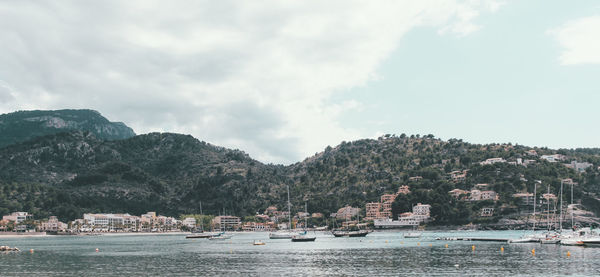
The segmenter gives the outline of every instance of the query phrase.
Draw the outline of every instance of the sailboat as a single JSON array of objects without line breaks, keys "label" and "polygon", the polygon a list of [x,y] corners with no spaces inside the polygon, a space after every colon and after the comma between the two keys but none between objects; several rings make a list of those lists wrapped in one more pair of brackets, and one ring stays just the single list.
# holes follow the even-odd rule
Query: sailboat
[{"label": "sailboat", "polygon": [[290,199],[289,201],[290,196],[289,191],[289,186],[287,186],[287,192],[288,212],[288,219],[289,221],[288,230],[284,231],[280,231],[274,232],[269,233],[269,238],[272,239],[290,239],[294,236],[299,234],[291,231],[291,226],[292,222],[291,220],[291,216]]},{"label": "sailboat", "polygon": [[201,225],[201,229],[199,230],[198,231],[196,227],[192,232],[192,234],[188,235],[185,237],[186,239],[201,238],[210,238],[216,235],[215,233],[211,232],[204,232],[203,219],[202,204],[200,201],[200,209],[201,219],[200,221]]},{"label": "sailboat", "polygon": [[306,227],[307,229],[307,215],[306,217],[307,211],[307,205],[305,202],[305,222],[304,227],[305,229],[303,233],[301,234],[296,235],[292,236],[292,242],[309,242],[314,241],[316,240],[316,236],[309,236],[308,237]]},{"label": "sailboat", "polygon": [[[338,229],[331,231],[335,238],[336,237],[364,237],[370,233],[372,231],[361,229],[352,230],[347,227],[346,229]],[[360,222],[359,213],[358,216],[358,222]]]},{"label": "sailboat", "polygon": [[509,240],[510,243],[526,243],[539,242],[541,237],[537,234],[535,234],[536,213],[537,197],[537,183],[541,183],[541,181],[537,181],[534,183],[533,206],[533,214],[534,220],[532,229],[533,233],[532,234],[524,235],[521,238]]}]

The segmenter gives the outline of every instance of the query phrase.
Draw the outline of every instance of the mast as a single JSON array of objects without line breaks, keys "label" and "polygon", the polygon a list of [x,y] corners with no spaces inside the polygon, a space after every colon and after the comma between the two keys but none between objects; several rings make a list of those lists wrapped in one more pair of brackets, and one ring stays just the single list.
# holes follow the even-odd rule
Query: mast
[{"label": "mast", "polygon": [[548,192],[547,207],[547,228],[549,232],[550,230],[550,223],[549,206],[549,202],[550,196],[549,198],[550,190],[550,185],[548,185],[548,190],[547,194]]},{"label": "mast", "polygon": [[533,215],[534,219],[533,226],[533,231],[535,231],[536,217],[536,203],[537,205],[536,193],[537,183],[540,182],[541,185],[541,181],[537,181],[534,184],[534,192],[533,199],[534,197],[533,210]]},{"label": "mast", "polygon": [[308,215],[307,210],[307,202],[305,202],[305,231],[307,228],[307,213]]},{"label": "mast", "polygon": [[573,185],[574,185],[572,181],[571,182],[571,214],[570,212],[571,216],[571,229],[573,229],[574,225],[573,211],[574,207],[573,204],[574,206],[573,197]]},{"label": "mast", "polygon": [[287,187],[288,209],[288,213],[289,227],[288,229],[291,230],[292,223],[291,218],[290,196],[289,189],[289,184]]},{"label": "mast", "polygon": [[560,195],[560,211],[559,226],[561,233],[562,231],[562,219],[563,211],[562,213],[563,205],[563,181],[565,180],[561,180]]},{"label": "mast", "polygon": [[200,200],[200,205],[201,219],[200,217],[201,225],[201,230],[204,231],[203,227],[203,223],[204,217],[203,218],[202,204]]}]

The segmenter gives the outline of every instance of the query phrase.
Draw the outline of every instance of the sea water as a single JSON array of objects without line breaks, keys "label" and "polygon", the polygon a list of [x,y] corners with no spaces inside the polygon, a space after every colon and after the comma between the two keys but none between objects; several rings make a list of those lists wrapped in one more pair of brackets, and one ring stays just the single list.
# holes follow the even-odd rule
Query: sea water
[{"label": "sea water", "polygon": [[[173,276],[230,275],[249,276],[270,276],[293,275],[320,276],[327,275],[344,276],[417,276],[424,275],[450,276],[478,275],[493,276],[565,276],[600,276],[600,248],[589,248],[570,246],[531,244],[510,244],[501,242],[447,241],[435,239],[439,237],[463,237],[516,238],[524,233],[513,231],[484,231],[480,232],[424,232],[421,238],[404,239],[401,232],[375,232],[361,238],[336,238],[328,233],[316,233],[317,239],[313,242],[292,242],[288,240],[268,240],[268,233],[234,233],[230,240],[186,239],[184,235],[112,235],[90,236],[55,236],[20,238],[0,238],[0,244],[21,248],[21,253],[0,253],[0,276],[7,276]],[[263,240],[267,245],[253,245],[254,240]]]}]

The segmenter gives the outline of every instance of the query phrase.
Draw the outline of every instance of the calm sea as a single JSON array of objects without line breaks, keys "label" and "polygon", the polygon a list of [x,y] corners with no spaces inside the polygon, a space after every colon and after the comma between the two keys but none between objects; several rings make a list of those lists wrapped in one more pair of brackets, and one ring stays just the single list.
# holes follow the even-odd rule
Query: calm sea
[{"label": "calm sea", "polygon": [[[21,248],[22,252],[0,254],[0,275],[5,276],[158,276],[239,275],[243,276],[300,275],[317,276],[330,275],[341,276],[427,275],[450,276],[478,275],[493,276],[566,276],[600,276],[600,248],[569,247],[556,245],[524,244],[511,244],[496,242],[436,241],[436,237],[458,236],[512,238],[518,237],[523,233],[511,231],[488,231],[484,232],[425,232],[420,239],[402,239],[402,232],[375,232],[364,238],[336,238],[326,233],[318,233],[316,242],[292,242],[288,240],[268,240],[268,233],[236,233],[231,240],[219,241],[200,239],[187,239],[182,235],[73,236],[22,238],[0,238],[0,244]],[[267,245],[256,246],[252,244],[254,240],[263,240]],[[530,252],[535,248],[535,256]]]}]

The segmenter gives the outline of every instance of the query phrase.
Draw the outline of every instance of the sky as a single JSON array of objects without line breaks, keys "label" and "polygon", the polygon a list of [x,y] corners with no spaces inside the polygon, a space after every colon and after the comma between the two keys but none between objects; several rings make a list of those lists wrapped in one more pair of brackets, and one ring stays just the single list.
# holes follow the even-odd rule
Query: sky
[{"label": "sky", "polygon": [[151,132],[171,132],[187,134],[216,145],[243,150],[259,161],[280,164],[295,163],[343,141],[377,137],[384,134],[431,134],[443,139],[457,138],[474,143],[508,143],[555,148],[600,147],[600,128],[596,127],[600,111],[600,3],[596,1],[501,1],[497,0],[341,1],[26,1],[0,0],[0,113],[36,109],[95,109],[112,121],[124,122],[139,134]]}]

